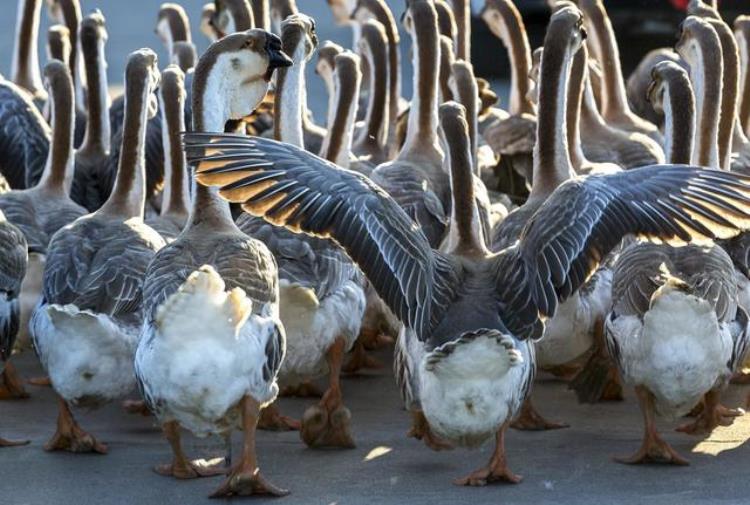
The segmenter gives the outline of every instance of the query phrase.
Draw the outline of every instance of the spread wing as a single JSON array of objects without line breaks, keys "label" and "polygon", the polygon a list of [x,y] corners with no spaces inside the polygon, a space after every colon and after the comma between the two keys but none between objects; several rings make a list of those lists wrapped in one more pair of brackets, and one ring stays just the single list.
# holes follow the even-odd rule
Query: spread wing
[{"label": "spread wing", "polygon": [[50,143],[51,130],[46,122],[26,93],[10,82],[0,79],[0,172],[7,180],[12,189],[22,189],[33,186],[40,178],[45,165]]},{"label": "spread wing", "polygon": [[266,139],[225,134],[194,134],[185,135],[188,160],[195,165],[199,183],[220,186],[220,194],[229,201],[242,203],[244,210],[290,230],[336,241],[360,267],[381,297],[403,323],[413,329],[422,338],[426,337],[433,321],[452,295],[454,269],[448,261],[431,249],[422,231],[384,191],[364,176],[338,167],[294,146]]},{"label": "spread wing", "polygon": [[507,306],[505,316],[511,329],[521,335],[528,335],[531,327],[540,316],[551,317],[559,304],[577,290],[595,270],[606,255],[626,236],[632,234],[646,239],[677,245],[688,243],[709,244],[715,238],[729,238],[750,227],[750,177],[686,166],[665,165],[647,167],[605,176],[596,176],[568,181],[557,189],[527,223],[517,244],[501,252],[498,258],[498,288]]}]

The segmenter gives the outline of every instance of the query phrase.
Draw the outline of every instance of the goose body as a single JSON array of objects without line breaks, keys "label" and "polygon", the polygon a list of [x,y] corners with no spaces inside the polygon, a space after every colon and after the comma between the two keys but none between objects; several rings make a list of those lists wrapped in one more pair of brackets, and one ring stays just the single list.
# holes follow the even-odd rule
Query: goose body
[{"label": "goose body", "polygon": [[123,396],[136,385],[132,365],[142,321],[142,296],[143,278],[148,264],[164,243],[163,237],[143,222],[144,185],[143,160],[146,120],[155,110],[153,92],[158,81],[155,53],[141,49],[130,56],[125,75],[128,97],[125,128],[135,143],[123,149],[115,189],[103,207],[94,213],[79,218],[56,233],[49,245],[43,280],[42,300],[32,316],[30,327],[36,350],[61,400],[57,434],[47,445],[48,450],[61,450],[106,452],[106,447],[78,428],[68,406],[96,406]]}]

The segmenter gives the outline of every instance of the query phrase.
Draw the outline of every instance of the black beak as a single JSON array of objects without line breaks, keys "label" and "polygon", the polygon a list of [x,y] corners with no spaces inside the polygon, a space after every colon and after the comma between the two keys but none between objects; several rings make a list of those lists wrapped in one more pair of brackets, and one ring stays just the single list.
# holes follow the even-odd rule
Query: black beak
[{"label": "black beak", "polygon": [[292,67],[293,62],[290,57],[283,52],[281,40],[277,35],[268,33],[266,36],[266,43],[265,47],[269,60],[268,69],[265,76],[267,81],[271,79],[273,72],[276,68]]}]

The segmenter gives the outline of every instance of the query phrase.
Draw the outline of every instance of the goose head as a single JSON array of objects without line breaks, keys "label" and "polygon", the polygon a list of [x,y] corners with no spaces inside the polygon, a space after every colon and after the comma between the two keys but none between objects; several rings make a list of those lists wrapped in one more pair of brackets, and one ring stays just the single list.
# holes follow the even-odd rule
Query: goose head
[{"label": "goose head", "polygon": [[318,59],[315,66],[315,72],[325,83],[330,96],[332,94],[334,87],[334,82],[333,77],[335,66],[335,57],[344,50],[341,46],[329,40],[323,42],[318,51]]},{"label": "goose head", "polygon": [[248,30],[254,26],[252,10],[248,0],[214,0],[215,10],[210,21],[220,38],[232,33]]},{"label": "goose head", "polygon": [[203,6],[200,18],[200,31],[212,42],[216,41],[220,36],[218,32],[211,22],[215,14],[216,10],[215,6],[213,2],[209,2]]},{"label": "goose head", "polygon": [[173,44],[180,41],[191,42],[189,19],[183,7],[176,3],[163,3],[160,8],[157,17],[155,32],[161,41],[167,48],[168,52],[172,54],[173,48]]},{"label": "goose head", "polygon": [[182,71],[185,72],[195,67],[197,60],[197,54],[195,46],[193,43],[185,41],[179,41],[174,43],[171,54],[171,63],[179,66]]},{"label": "goose head", "polygon": [[158,67],[158,59],[156,53],[149,49],[141,49],[131,53],[126,67],[125,78],[126,83],[144,83],[143,91],[147,96],[148,101],[147,116],[150,119],[156,116],[158,109],[158,101],[155,93],[160,84],[160,73]]},{"label": "goose head", "polygon": [[652,105],[657,112],[664,114],[664,100],[668,85],[679,80],[684,82],[686,86],[690,87],[689,78],[686,71],[679,65],[670,61],[664,61],[657,64],[652,68],[651,75],[651,82],[647,90],[646,98]]},{"label": "goose head", "polygon": [[281,25],[281,39],[283,43],[284,52],[291,57],[293,61],[309,61],[318,45],[318,38],[316,32],[316,27],[314,19],[304,14],[296,13],[286,18]]},{"label": "goose head", "polygon": [[342,25],[351,24],[353,16],[358,4],[358,0],[327,0],[335,20],[337,24]]},{"label": "goose head", "polygon": [[72,49],[69,30],[66,26],[59,24],[49,27],[47,34],[47,49],[48,59],[52,60],[54,59],[62,61],[68,65]]},{"label": "goose head", "polygon": [[456,21],[452,10],[452,6],[445,0],[435,0],[434,4],[438,17],[438,26],[440,35],[448,37],[452,41],[456,38],[457,30],[458,32]]},{"label": "goose head", "polygon": [[706,21],[700,17],[696,16],[688,16],[681,24],[679,28],[678,40],[675,46],[675,51],[692,67],[700,65],[705,57],[715,57],[722,60],[720,40],[713,27]]},{"label": "goose head", "polygon": [[209,125],[200,123],[194,126],[196,130],[221,131],[227,119],[240,119],[250,114],[265,96],[275,68],[292,66],[292,61],[282,50],[280,37],[260,29],[252,29],[229,35],[213,43],[200,59],[196,68],[193,84],[193,98],[194,120],[204,121],[205,115],[218,118]]}]

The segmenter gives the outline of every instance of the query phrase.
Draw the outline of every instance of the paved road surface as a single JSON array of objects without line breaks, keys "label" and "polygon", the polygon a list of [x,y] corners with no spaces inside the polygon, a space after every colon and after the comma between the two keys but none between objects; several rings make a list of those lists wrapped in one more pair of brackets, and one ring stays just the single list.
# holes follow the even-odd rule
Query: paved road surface
[{"label": "paved road surface", "polygon": [[[720,429],[706,442],[672,431],[676,423],[660,423],[663,436],[693,464],[689,467],[625,466],[610,461],[613,455],[628,455],[639,447],[642,427],[639,412],[631,394],[625,402],[592,406],[577,405],[573,394],[560,382],[542,378],[533,392],[537,404],[549,417],[571,423],[570,429],[536,433],[511,431],[507,449],[512,469],[526,478],[518,486],[500,485],[483,488],[459,488],[450,481],[482,465],[490,455],[490,446],[474,451],[433,452],[416,441],[405,437],[409,418],[402,408],[389,369],[344,380],[344,395],[353,414],[356,449],[341,451],[315,451],[304,448],[296,433],[259,433],[258,452],[262,469],[268,480],[289,488],[293,494],[281,500],[260,499],[251,503],[277,503],[286,505],[371,504],[523,504],[630,505],[648,502],[673,504],[749,503],[750,485],[747,473],[750,452],[745,441],[750,435],[750,415],[737,421],[733,427]],[[49,388],[31,388],[32,399],[0,403],[0,435],[32,438],[31,446],[0,450],[0,502],[4,505],[101,505],[134,504],[183,505],[212,503],[205,498],[221,481],[217,478],[181,482],[156,475],[150,467],[170,460],[169,448],[151,419],[125,414],[114,404],[99,411],[79,414],[80,424],[109,445],[109,455],[46,454],[41,447],[53,432],[57,405]],[[185,449],[194,457],[220,456],[223,443],[216,439],[199,440],[185,435]],[[312,400],[282,399],[284,412],[298,417]],[[40,372],[33,358],[28,352],[18,362],[26,377]],[[735,386],[725,398],[730,405],[738,405],[745,391]],[[240,435],[234,434],[235,455],[239,452]]]}]

